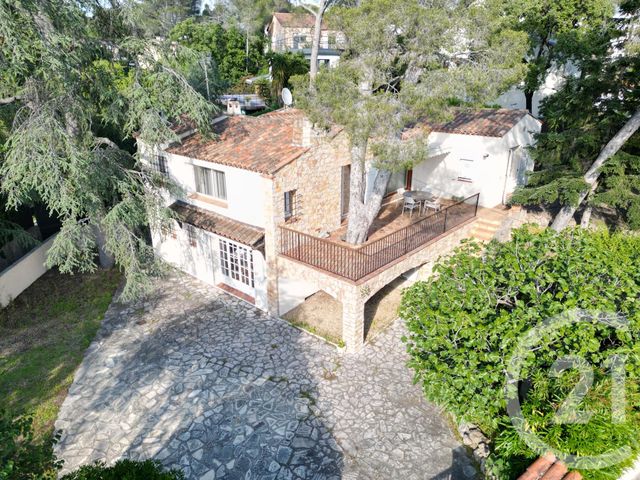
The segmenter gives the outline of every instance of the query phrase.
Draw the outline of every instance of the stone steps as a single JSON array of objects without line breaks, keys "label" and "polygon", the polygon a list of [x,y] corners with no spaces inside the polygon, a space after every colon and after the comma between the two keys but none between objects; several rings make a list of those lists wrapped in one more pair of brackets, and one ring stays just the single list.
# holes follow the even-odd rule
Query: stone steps
[{"label": "stone steps", "polygon": [[519,209],[500,207],[493,208],[481,208],[478,212],[478,217],[475,223],[475,227],[471,236],[475,239],[481,242],[488,242],[492,240],[505,222],[513,214],[519,211]]}]

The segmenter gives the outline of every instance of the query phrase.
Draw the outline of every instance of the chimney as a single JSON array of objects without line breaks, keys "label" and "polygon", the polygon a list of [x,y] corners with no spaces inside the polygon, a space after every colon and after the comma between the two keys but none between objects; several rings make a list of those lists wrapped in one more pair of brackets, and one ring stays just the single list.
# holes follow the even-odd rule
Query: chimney
[{"label": "chimney", "polygon": [[238,100],[228,100],[227,103],[227,115],[241,115],[243,114],[240,103]]},{"label": "chimney", "polygon": [[295,118],[293,126],[293,139],[292,144],[295,146],[306,147],[310,147],[312,144],[312,140],[314,136],[313,128],[311,123],[306,117],[300,116]]}]

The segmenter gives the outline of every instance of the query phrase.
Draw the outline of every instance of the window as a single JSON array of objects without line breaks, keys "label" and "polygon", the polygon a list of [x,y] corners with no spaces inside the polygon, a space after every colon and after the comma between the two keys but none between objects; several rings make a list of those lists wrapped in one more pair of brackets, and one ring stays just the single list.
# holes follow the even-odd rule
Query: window
[{"label": "window", "polygon": [[189,244],[194,247],[197,245],[197,232],[195,227],[189,224],[185,224],[185,227]]},{"label": "window", "polygon": [[223,200],[227,200],[226,182],[225,173],[220,171],[197,166],[194,167],[196,186],[196,191],[203,194]]},{"label": "window", "polygon": [[307,41],[306,36],[302,35],[295,35],[293,38],[293,47],[294,49],[298,49],[305,48],[305,45]]},{"label": "window", "polygon": [[472,183],[475,175],[474,174],[475,167],[474,160],[470,159],[465,159],[461,158],[459,161],[459,165],[458,174],[457,180],[463,182]]},{"label": "window", "polygon": [[397,172],[393,172],[390,177],[385,194],[387,195],[396,192],[400,189],[405,188],[406,184],[406,178],[407,172],[404,170]]},{"label": "window", "polygon": [[297,214],[297,199],[296,190],[292,190],[284,193],[284,215],[285,221],[294,218]]},{"label": "window", "polygon": [[167,157],[163,154],[160,154],[152,156],[151,161],[151,165],[153,169],[160,173],[164,174],[168,174]]},{"label": "window", "polygon": [[223,275],[231,279],[239,281],[248,286],[254,288],[254,275],[253,268],[252,253],[250,249],[231,242],[226,240],[219,239],[220,253],[220,264]]}]

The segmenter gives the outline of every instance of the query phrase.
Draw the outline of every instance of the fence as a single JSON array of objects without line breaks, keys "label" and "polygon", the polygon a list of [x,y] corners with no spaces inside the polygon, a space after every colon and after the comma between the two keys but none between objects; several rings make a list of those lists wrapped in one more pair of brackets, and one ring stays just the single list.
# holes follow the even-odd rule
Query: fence
[{"label": "fence", "polygon": [[353,247],[333,241],[316,237],[282,226],[280,228],[280,253],[285,256],[351,280],[356,281],[379,269],[472,218],[477,214],[479,194],[476,194],[374,241],[357,247]]},{"label": "fence", "polygon": [[0,272],[0,307],[4,307],[8,304],[48,270],[45,264],[47,254],[57,235],[53,235],[48,239],[25,255],[19,260]]}]

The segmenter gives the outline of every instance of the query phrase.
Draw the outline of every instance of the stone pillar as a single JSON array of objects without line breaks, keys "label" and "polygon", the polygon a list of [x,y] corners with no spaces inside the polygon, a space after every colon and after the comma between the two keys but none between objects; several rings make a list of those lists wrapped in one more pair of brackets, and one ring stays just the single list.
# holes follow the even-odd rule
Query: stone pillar
[{"label": "stone pillar", "polygon": [[278,267],[278,237],[279,231],[277,225],[277,211],[274,198],[276,194],[274,191],[276,187],[272,178],[265,176],[264,181],[265,198],[263,207],[265,223],[265,257],[266,277],[267,309],[268,313],[274,316],[279,316]]},{"label": "stone pillar", "polygon": [[342,299],[342,337],[349,352],[357,352],[364,346],[364,313],[365,299],[361,298],[357,287],[354,286],[343,292]]}]

